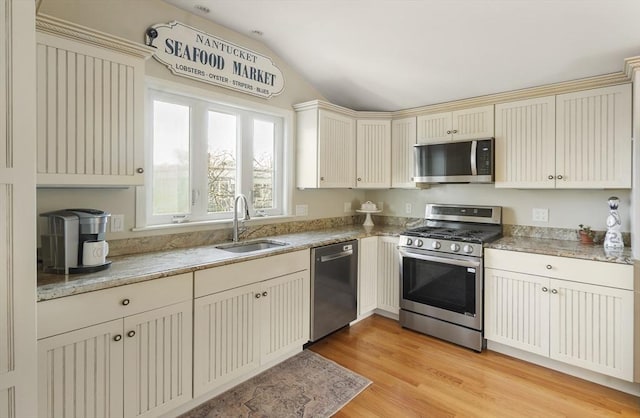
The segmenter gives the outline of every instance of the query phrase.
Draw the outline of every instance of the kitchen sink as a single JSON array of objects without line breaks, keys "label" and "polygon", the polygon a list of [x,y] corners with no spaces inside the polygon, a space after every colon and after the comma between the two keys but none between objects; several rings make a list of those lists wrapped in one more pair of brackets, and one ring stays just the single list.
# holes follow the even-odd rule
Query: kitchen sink
[{"label": "kitchen sink", "polygon": [[263,250],[278,247],[289,245],[289,243],[281,241],[271,240],[251,240],[253,241],[233,242],[235,243],[224,244],[216,246],[217,249],[219,249],[230,252],[239,253],[245,253]]}]

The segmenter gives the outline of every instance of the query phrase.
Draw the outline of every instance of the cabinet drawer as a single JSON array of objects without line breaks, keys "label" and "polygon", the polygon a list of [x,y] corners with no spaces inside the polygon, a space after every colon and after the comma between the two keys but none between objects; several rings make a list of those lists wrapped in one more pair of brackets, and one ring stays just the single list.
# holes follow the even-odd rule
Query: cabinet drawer
[{"label": "cabinet drawer", "polygon": [[310,268],[310,250],[303,250],[294,252],[222,266],[195,272],[194,289],[194,297],[199,297],[242,286],[281,276]]},{"label": "cabinet drawer", "polygon": [[484,267],[561,279],[590,284],[624,289],[633,290],[633,267],[629,265],[571,258],[492,249],[485,249]]},{"label": "cabinet drawer", "polygon": [[191,299],[193,286],[192,273],[184,274],[138,283],[41,302],[37,303],[38,327],[38,339],[42,338],[139,313]]}]

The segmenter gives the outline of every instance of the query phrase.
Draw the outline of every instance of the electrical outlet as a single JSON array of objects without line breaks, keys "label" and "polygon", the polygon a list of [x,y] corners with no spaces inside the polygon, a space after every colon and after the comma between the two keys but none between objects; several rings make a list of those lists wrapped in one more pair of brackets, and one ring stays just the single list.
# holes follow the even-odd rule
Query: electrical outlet
[{"label": "electrical outlet", "polygon": [[412,212],[412,204],[410,203],[406,203],[405,206],[405,213],[407,214],[411,214]]},{"label": "electrical outlet", "polygon": [[110,231],[113,232],[122,232],[124,229],[124,215],[122,214],[118,214],[116,215],[111,215],[111,226]]},{"label": "electrical outlet", "polygon": [[351,202],[344,202],[344,212],[347,213],[351,212],[352,210],[352,206]]},{"label": "electrical outlet", "polygon": [[384,202],[380,201],[377,204],[377,209],[381,211],[384,210]]},{"label": "electrical outlet", "polygon": [[298,216],[307,216],[308,214],[308,205],[305,204],[295,205],[295,215]]},{"label": "electrical outlet", "polygon": [[533,208],[532,213],[532,220],[535,222],[548,222],[549,210],[546,208]]}]

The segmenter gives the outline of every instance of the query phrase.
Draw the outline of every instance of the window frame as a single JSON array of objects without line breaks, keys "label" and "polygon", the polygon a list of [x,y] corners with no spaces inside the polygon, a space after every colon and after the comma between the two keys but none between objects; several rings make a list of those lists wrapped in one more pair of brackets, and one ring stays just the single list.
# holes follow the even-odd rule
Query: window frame
[{"label": "window frame", "polygon": [[[250,213],[253,218],[267,219],[271,217],[289,217],[291,208],[293,154],[292,150],[293,112],[259,103],[163,80],[148,78],[145,88],[145,167],[145,185],[136,188],[136,230],[203,223],[224,223],[231,222],[233,218],[233,211],[214,213],[207,213],[207,197],[202,195],[206,190],[206,176],[199,176],[198,173],[206,173],[206,158],[193,159],[200,152],[207,153],[207,127],[208,111],[239,115],[238,134],[241,141],[236,141],[236,158],[239,162],[241,169],[237,171],[236,192],[245,194],[250,204]],[[153,171],[153,102],[158,99],[190,107],[190,211],[186,219],[175,218],[174,215],[153,215],[152,189]],[[246,152],[253,147],[253,120],[265,120],[274,123],[274,153],[273,194],[274,208],[256,211],[253,207],[253,189],[249,187],[253,179],[253,161],[247,164]],[[251,133],[243,132],[250,128]],[[196,189],[200,195],[196,196]]]}]

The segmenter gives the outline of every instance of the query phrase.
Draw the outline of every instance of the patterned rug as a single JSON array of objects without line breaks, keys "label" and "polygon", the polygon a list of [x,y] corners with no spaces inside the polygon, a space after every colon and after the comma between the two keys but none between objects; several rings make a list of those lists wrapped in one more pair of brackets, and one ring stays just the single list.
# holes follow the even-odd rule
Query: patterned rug
[{"label": "patterned rug", "polygon": [[340,409],[367,387],[371,381],[309,350],[305,350],[298,354],[185,413],[180,418],[247,417],[255,418],[310,417],[329,417]]}]

